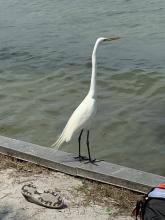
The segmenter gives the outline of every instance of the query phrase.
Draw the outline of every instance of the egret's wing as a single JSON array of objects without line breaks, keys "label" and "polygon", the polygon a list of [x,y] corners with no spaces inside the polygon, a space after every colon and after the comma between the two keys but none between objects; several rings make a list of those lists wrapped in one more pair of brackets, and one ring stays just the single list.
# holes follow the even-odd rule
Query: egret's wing
[{"label": "egret's wing", "polygon": [[54,145],[56,149],[59,149],[63,142],[69,142],[74,135],[79,132],[80,132],[81,129],[86,128],[87,125],[90,121],[94,115],[96,111],[95,100],[89,99],[91,100],[88,100],[84,99],[84,100],[76,109],[71,116],[66,125],[62,133],[59,137],[58,140],[51,146],[54,147]]}]

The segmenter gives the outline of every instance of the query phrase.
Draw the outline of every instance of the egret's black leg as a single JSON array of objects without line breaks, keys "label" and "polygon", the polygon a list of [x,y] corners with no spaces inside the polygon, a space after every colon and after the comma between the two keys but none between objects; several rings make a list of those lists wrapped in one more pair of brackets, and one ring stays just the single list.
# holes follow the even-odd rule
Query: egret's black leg
[{"label": "egret's black leg", "polygon": [[89,129],[87,132],[87,146],[89,159],[89,162],[94,163],[96,159],[93,159],[92,161],[91,157],[89,143]]},{"label": "egret's black leg", "polygon": [[81,158],[81,138],[83,131],[83,129],[82,129],[79,136],[78,140],[79,144],[79,156],[77,157]]},{"label": "egret's black leg", "polygon": [[79,159],[79,161],[88,160],[86,157],[81,155],[81,138],[83,131],[83,129],[82,129],[79,136],[78,140],[79,146],[79,150],[77,158],[76,156],[75,159]]}]

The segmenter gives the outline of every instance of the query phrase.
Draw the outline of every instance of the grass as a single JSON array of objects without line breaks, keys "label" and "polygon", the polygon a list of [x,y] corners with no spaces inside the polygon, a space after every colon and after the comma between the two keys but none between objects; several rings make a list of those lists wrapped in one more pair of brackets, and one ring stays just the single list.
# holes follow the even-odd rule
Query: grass
[{"label": "grass", "polygon": [[45,172],[50,172],[50,169],[43,167],[33,163],[21,160],[7,155],[0,154],[0,170],[8,169],[9,168],[13,168],[15,169],[19,172],[23,173],[27,175],[34,174],[39,174]]},{"label": "grass", "polygon": [[76,188],[76,189],[78,193],[83,193],[85,197],[84,204],[84,205],[88,206],[89,205],[91,201],[98,205],[104,204],[104,207],[106,207],[108,212],[108,210],[112,205],[116,207],[119,213],[127,214],[132,212],[132,211],[135,206],[136,202],[142,195],[138,193],[133,192],[129,190],[110,185],[105,184],[96,182],[95,181],[83,180],[83,185]]}]

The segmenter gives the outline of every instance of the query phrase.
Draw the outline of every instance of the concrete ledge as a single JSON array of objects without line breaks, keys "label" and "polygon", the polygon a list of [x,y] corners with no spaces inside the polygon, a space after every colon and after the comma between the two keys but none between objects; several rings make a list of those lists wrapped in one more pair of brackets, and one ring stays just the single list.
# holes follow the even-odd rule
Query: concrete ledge
[{"label": "concrete ledge", "polygon": [[23,160],[30,161],[37,164],[68,174],[75,176],[82,177],[113,185],[129,189],[140,192],[146,192],[152,187],[160,183],[165,182],[165,177],[133,169],[110,163],[101,161],[96,163],[96,165],[92,164],[86,164],[82,162],[75,161],[74,156],[72,154],[61,151],[55,153],[54,149],[48,148],[18,140],[9,138],[8,137],[0,136],[0,153],[6,154]]}]

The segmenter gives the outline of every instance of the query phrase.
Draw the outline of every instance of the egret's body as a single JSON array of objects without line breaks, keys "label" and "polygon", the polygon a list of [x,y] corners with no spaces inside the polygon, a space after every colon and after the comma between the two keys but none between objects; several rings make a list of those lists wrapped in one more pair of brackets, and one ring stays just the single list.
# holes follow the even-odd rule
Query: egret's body
[{"label": "egret's body", "polygon": [[81,136],[84,129],[88,130],[87,131],[87,143],[89,159],[90,162],[93,162],[95,160],[91,160],[89,145],[89,131],[92,119],[94,118],[96,111],[96,60],[96,53],[99,43],[103,41],[109,41],[119,39],[117,38],[98,38],[96,41],[93,51],[92,56],[92,69],[91,82],[89,91],[87,95],[81,103],[75,110],[72,114],[67,123],[62,133],[58,139],[52,146],[55,146],[57,150],[64,142],[69,142],[72,138],[74,136],[78,133],[80,133],[79,138],[79,153],[78,158],[81,160],[85,158],[81,156],[80,147]]},{"label": "egret's body", "polygon": [[83,129],[89,129],[90,127],[91,121],[94,116],[96,112],[96,101],[95,99],[90,97],[90,95],[89,95],[85,97],[85,98],[82,102],[76,109],[71,116],[68,122],[65,127],[63,132],[65,133],[65,141],[68,142],[71,140],[74,135],[78,133]]}]

